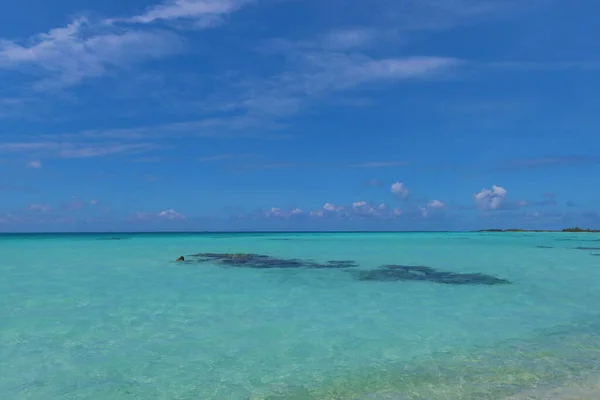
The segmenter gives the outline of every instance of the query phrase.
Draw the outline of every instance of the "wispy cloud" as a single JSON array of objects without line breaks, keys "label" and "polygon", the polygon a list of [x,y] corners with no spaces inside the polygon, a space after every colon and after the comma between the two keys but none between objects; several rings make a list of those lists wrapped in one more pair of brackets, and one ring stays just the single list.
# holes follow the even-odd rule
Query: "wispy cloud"
[{"label": "wispy cloud", "polygon": [[226,160],[231,159],[235,157],[235,155],[231,154],[220,154],[216,155],[199,157],[197,161],[206,162],[210,162],[215,161]]},{"label": "wispy cloud", "polygon": [[233,13],[249,2],[248,0],[171,0],[149,8],[145,13],[122,20],[126,22],[146,24],[164,21],[190,21],[193,27],[200,28],[206,28],[215,26],[221,23],[226,15]]},{"label": "wispy cloud", "polygon": [[544,157],[532,158],[513,160],[508,163],[508,168],[535,168],[553,166],[572,166],[579,165],[600,164],[600,155],[570,155],[568,156]]},{"label": "wispy cloud", "polygon": [[384,16],[384,22],[393,23],[403,31],[435,31],[444,30],[463,25],[469,25],[491,19],[502,18],[527,9],[531,9],[541,2],[537,1],[524,2],[516,0],[437,0],[433,1],[413,0],[402,0],[396,1],[374,0],[370,6],[373,11]]},{"label": "wispy cloud", "polygon": [[62,88],[79,84],[85,79],[109,74],[117,69],[121,69],[153,59],[162,58],[181,52],[185,45],[185,40],[173,31],[157,29],[152,23],[163,21],[190,21],[195,28],[209,28],[219,24],[225,16],[244,6],[248,2],[241,0],[172,0],[152,7],[142,14],[124,18],[107,18],[96,20],[80,17],[75,19],[65,26],[52,29],[46,33],[40,33],[24,40],[10,40],[0,38],[0,69],[17,70],[21,73],[29,73],[36,77],[41,74],[42,79],[34,83],[33,88],[42,91]]},{"label": "wispy cloud", "polygon": [[360,163],[352,165],[353,167],[362,168],[383,168],[390,167],[405,166],[410,164],[409,162],[403,161],[392,161],[388,162],[372,162]]},{"label": "wispy cloud", "polygon": [[244,165],[239,167],[235,167],[234,170],[238,172],[253,171],[265,170],[276,169],[290,168],[300,166],[296,163],[268,163],[266,164],[254,164]]},{"label": "wispy cloud", "polygon": [[165,31],[148,31],[122,30],[103,23],[91,23],[85,18],[78,18],[66,26],[53,29],[47,33],[39,34],[27,40],[23,44],[13,41],[0,39],[0,69],[12,69],[43,76],[42,80],[35,83],[34,88],[40,90],[55,89],[76,84],[89,77],[97,77],[109,73],[115,68],[123,68],[150,59],[163,57],[181,51],[183,44],[182,39],[173,33]]},{"label": "wispy cloud", "polygon": [[249,116],[232,116],[228,117],[214,117],[190,121],[176,122],[151,126],[144,126],[115,129],[96,129],[55,134],[43,134],[39,137],[55,140],[109,140],[132,141],[159,138],[200,137],[223,138],[237,137],[241,135],[247,137],[256,137],[272,139],[284,139],[290,136],[276,132],[284,126],[275,122],[267,121],[263,119]]},{"label": "wispy cloud", "polygon": [[319,50],[306,50],[293,43],[285,41],[278,41],[273,43],[265,50],[283,55],[288,59],[287,70],[264,80],[245,81],[245,86],[250,88],[237,100],[231,101],[228,106],[233,109],[243,110],[253,115],[261,115],[282,116],[297,113],[308,99],[318,98],[333,92],[353,89],[365,84],[384,82],[394,82],[435,77],[461,65],[462,61],[454,58],[434,57],[373,58],[364,54]]},{"label": "wispy cloud", "polygon": [[199,156],[198,161],[203,162],[213,162],[220,161],[237,159],[246,158],[251,156],[251,154],[215,154],[217,155],[212,155],[200,157]]},{"label": "wispy cloud", "polygon": [[365,187],[366,186],[369,187],[379,187],[384,185],[383,181],[379,179],[370,179],[364,182]]},{"label": "wispy cloud", "polygon": [[[28,163],[28,166],[29,168],[38,169],[42,167],[42,165],[41,161],[37,160],[33,160]],[[1,147],[1,143],[0,145]]]},{"label": "wispy cloud", "polygon": [[83,208],[86,204],[85,202],[75,197],[72,197],[70,201],[62,206],[63,209],[70,210],[77,210]]},{"label": "wispy cloud", "polygon": [[381,36],[381,32],[375,29],[357,28],[351,29],[337,29],[328,32],[321,37],[319,42],[314,45],[319,45],[325,48],[335,50],[346,50],[366,47],[372,44],[377,38]]},{"label": "wispy cloud", "polygon": [[45,212],[49,212],[51,209],[51,208],[49,205],[45,204],[34,203],[36,204],[31,204],[28,206],[28,210],[40,212],[45,213]]},{"label": "wispy cloud", "polygon": [[33,192],[38,190],[36,189],[24,186],[11,184],[4,184],[0,183],[0,192]]},{"label": "wispy cloud", "polygon": [[43,141],[41,142],[16,142],[0,143],[0,153],[22,153],[30,155],[42,155],[46,157],[69,158],[88,158],[111,155],[138,153],[150,150],[156,147],[153,143],[133,143],[129,144],[117,143],[79,143],[59,142]]}]

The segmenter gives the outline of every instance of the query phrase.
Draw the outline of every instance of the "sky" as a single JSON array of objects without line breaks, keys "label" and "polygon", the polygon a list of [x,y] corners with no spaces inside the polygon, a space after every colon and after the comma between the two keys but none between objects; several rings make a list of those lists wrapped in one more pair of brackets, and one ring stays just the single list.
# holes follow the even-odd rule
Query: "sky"
[{"label": "sky", "polygon": [[600,73],[600,26],[596,22],[600,4],[592,0],[325,0],[62,0],[58,2],[24,0],[0,3],[0,232],[126,231],[461,230],[496,228],[554,229],[575,226],[600,229]]}]

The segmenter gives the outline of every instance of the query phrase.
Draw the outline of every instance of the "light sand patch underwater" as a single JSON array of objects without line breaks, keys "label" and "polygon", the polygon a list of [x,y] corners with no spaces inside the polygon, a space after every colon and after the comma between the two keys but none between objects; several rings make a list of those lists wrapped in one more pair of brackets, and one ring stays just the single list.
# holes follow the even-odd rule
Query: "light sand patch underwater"
[{"label": "light sand patch underwater", "polygon": [[372,365],[364,370],[340,374],[336,379],[322,379],[316,373],[314,377],[315,386],[310,388],[277,388],[274,393],[252,399],[271,400],[340,400],[344,399],[373,400],[539,400],[561,399],[600,400],[600,321],[551,331],[543,332],[529,340],[519,340],[507,341],[496,347],[474,349],[470,352],[434,354],[430,357],[419,358],[403,365]]}]

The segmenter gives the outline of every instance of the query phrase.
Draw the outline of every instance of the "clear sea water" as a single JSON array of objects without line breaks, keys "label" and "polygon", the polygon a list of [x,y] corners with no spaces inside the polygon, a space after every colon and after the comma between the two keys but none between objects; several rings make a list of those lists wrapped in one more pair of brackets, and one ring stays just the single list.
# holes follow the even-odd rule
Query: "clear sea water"
[{"label": "clear sea water", "polygon": [[[600,255],[600,235],[556,233],[285,233],[277,234],[172,234],[0,235],[0,398],[9,400],[26,399],[149,399],[295,399],[535,399],[567,398],[565,393],[581,393],[580,398],[599,399],[600,373]],[[478,272],[509,280],[513,284],[488,286],[442,284],[425,281],[359,281],[351,270],[225,268],[214,263],[174,263],[175,258],[201,252],[263,254],[280,258],[357,261],[360,269],[375,269],[384,264],[423,265],[450,272]]]}]

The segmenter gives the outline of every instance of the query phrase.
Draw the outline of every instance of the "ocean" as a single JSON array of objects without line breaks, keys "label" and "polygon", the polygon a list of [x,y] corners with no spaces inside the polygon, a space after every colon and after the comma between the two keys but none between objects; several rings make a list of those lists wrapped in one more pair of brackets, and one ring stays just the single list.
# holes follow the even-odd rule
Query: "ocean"
[{"label": "ocean", "polygon": [[[370,399],[484,400],[489,399],[600,399],[600,233],[354,233],[45,234],[0,235],[0,394],[4,400],[104,399],[234,400]],[[251,254],[233,257],[230,253]],[[181,255],[185,262],[174,262]]]}]

